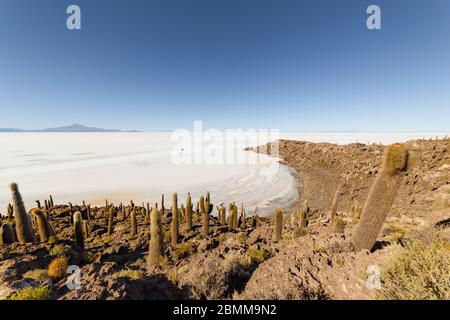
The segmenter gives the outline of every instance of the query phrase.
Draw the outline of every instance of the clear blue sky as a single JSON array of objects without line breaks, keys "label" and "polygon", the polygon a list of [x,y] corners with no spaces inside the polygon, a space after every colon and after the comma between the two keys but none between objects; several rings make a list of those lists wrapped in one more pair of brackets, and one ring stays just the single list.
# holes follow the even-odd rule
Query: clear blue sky
[{"label": "clear blue sky", "polygon": [[[277,128],[283,130],[450,130],[450,0],[395,1],[371,0],[156,0],[143,1],[87,0],[0,0],[0,127],[41,128],[79,123],[110,128],[156,130],[192,127],[194,119],[203,120],[206,127],[227,128]],[[69,4],[78,4],[82,11],[82,31],[66,30],[66,9]],[[366,27],[366,8],[371,4],[378,4],[382,11],[382,31],[369,31]]]}]

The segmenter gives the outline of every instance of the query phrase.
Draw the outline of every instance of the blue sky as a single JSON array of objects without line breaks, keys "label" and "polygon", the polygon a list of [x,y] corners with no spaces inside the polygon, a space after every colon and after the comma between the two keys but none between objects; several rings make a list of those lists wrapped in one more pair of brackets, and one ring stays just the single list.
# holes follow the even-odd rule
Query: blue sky
[{"label": "blue sky", "polygon": [[[151,0],[147,1],[79,0],[0,0],[0,127],[41,128],[79,123],[101,127],[146,130],[170,130],[176,128],[192,128],[194,120],[204,120],[204,127],[227,128],[275,128],[283,130],[370,130],[383,131],[450,130],[450,0],[393,1],[371,0]],[[82,9],[82,31],[69,31],[66,27],[66,7],[77,3]],[[366,8],[371,4],[380,5],[382,12],[382,30],[370,31],[366,28]]]}]

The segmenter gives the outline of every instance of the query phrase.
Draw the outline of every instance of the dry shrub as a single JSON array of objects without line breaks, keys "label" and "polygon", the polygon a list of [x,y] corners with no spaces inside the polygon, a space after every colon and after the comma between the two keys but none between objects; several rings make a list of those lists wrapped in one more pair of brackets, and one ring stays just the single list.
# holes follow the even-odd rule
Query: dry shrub
[{"label": "dry shrub", "polygon": [[62,256],[55,258],[50,264],[48,268],[48,276],[55,280],[59,280],[65,277],[67,272],[68,264],[68,260],[65,256]]},{"label": "dry shrub", "polygon": [[405,240],[405,246],[402,251],[389,262],[386,269],[383,273],[383,285],[378,297],[382,299],[405,300],[423,300],[450,299],[450,240],[444,236],[441,230],[435,228],[431,228],[424,231],[414,234],[409,238]]},{"label": "dry shrub", "polygon": [[22,288],[9,298],[9,300],[45,300],[49,299],[52,293],[51,289],[47,287],[25,287],[27,288]]},{"label": "dry shrub", "polygon": [[114,279],[121,278],[125,278],[133,280],[141,280],[145,277],[144,276],[143,272],[136,270],[125,269],[115,273],[112,275]]},{"label": "dry shrub", "polygon": [[263,248],[251,247],[246,252],[246,254],[250,257],[252,262],[258,263],[258,264],[263,262],[271,257],[271,254],[267,249]]}]

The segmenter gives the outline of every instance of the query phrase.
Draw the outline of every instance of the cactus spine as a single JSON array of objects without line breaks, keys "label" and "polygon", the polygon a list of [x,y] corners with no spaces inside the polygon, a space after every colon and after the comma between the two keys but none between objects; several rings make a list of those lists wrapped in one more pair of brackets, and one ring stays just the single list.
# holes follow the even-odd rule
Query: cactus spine
[{"label": "cactus spine", "polygon": [[192,201],[190,193],[187,194],[186,207],[186,222],[188,230],[191,230],[192,228]]},{"label": "cactus spine", "polygon": [[172,208],[172,234],[171,239],[173,247],[174,246],[178,243],[179,231],[179,223],[178,204],[178,200],[177,193],[173,193]]},{"label": "cactus spine", "polygon": [[83,221],[82,217],[81,212],[78,211],[74,213],[73,218],[74,228],[75,240],[77,244],[80,248],[84,249],[84,244],[83,225]]},{"label": "cactus spine", "polygon": [[32,213],[35,218],[37,228],[39,236],[41,242],[47,242],[52,233],[47,219],[43,212],[38,209],[34,209],[33,208]]},{"label": "cactus spine", "polygon": [[399,144],[395,144],[387,147],[385,152],[383,165],[382,169],[376,178],[370,190],[362,211],[360,221],[355,230],[352,236],[351,241],[355,250],[372,249],[378,235],[382,228],[384,222],[394,202],[402,176],[401,172],[407,170],[408,150],[404,145]]},{"label": "cactus spine", "polygon": [[134,237],[137,233],[137,227],[136,212],[134,208],[130,215],[131,233],[131,237]]},{"label": "cactus spine", "polygon": [[282,229],[283,217],[283,213],[282,209],[276,209],[275,218],[275,239],[278,241],[282,240]]},{"label": "cactus spine", "polygon": [[160,259],[164,256],[163,247],[163,234],[161,218],[160,212],[155,208],[151,211],[151,219],[150,236],[151,236],[149,244],[149,248],[148,265],[153,266],[157,265]]},{"label": "cactus spine", "polygon": [[11,183],[10,188],[12,192],[13,204],[13,208],[16,231],[17,236],[19,243],[25,243],[34,242],[35,238],[31,222],[25,209],[21,195],[18,189],[18,185],[15,183]]}]

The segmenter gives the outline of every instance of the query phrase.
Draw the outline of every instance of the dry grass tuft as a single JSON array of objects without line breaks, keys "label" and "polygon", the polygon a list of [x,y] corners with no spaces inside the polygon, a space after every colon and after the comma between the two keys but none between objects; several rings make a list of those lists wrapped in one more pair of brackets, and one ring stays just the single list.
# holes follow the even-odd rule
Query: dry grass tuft
[{"label": "dry grass tuft", "polygon": [[125,278],[133,280],[141,280],[145,277],[144,276],[143,272],[136,270],[124,269],[113,274],[113,278],[115,279],[120,278]]},{"label": "dry grass tuft", "polygon": [[28,287],[21,289],[14,294],[14,295],[9,298],[9,300],[48,300],[50,297],[52,293],[51,289],[47,287],[36,287],[38,288],[31,287]]}]

